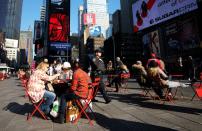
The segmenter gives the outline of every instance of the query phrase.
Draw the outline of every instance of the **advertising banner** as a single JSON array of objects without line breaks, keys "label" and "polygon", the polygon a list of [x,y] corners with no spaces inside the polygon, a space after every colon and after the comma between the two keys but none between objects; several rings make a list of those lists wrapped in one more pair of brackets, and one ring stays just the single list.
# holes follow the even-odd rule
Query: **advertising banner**
[{"label": "advertising banner", "polygon": [[200,47],[200,39],[198,35],[199,34],[198,31],[195,20],[194,18],[188,18],[190,19],[185,19],[180,22],[171,23],[165,26],[165,31],[166,37],[165,35],[166,43],[165,41],[166,47],[167,56],[180,55],[181,55],[186,52],[187,52],[191,49],[197,48]]},{"label": "advertising banner", "polygon": [[83,17],[83,21],[84,25],[95,25],[96,24],[96,20],[95,15],[94,13],[86,13],[88,14],[84,14]]},{"label": "advertising banner", "polygon": [[48,30],[48,39],[49,43],[55,42],[68,43],[70,34],[70,0],[50,0],[49,9],[49,13]]},{"label": "advertising banner", "polygon": [[12,39],[7,39],[6,37],[5,42],[5,46],[8,47],[14,48],[18,48],[18,40]]},{"label": "advertising banner", "polygon": [[149,57],[150,55],[150,53],[154,53],[158,56],[161,57],[160,48],[159,38],[159,34],[157,30],[154,31],[146,34],[142,37],[143,45],[143,52],[145,56]]},{"label": "advertising banner", "polygon": [[196,0],[137,0],[137,2],[136,2],[132,5],[133,17],[134,32],[136,32],[149,27],[168,20],[170,19],[186,13],[194,10],[198,8]]},{"label": "advertising banner", "polygon": [[89,32],[90,36],[96,37],[101,35],[101,26],[91,26],[93,27],[89,27]]},{"label": "advertising banner", "polygon": [[38,40],[42,38],[43,30],[43,22],[41,21],[35,21],[34,24],[34,41]]},{"label": "advertising banner", "polygon": [[54,42],[66,42],[69,40],[68,36],[69,28],[68,24],[69,26],[68,20],[69,22],[69,17],[67,15],[59,13],[54,13],[50,15],[49,22],[49,41]]},{"label": "advertising banner", "polygon": [[71,47],[71,44],[69,43],[64,43],[52,42],[50,46],[50,50],[66,50]]}]

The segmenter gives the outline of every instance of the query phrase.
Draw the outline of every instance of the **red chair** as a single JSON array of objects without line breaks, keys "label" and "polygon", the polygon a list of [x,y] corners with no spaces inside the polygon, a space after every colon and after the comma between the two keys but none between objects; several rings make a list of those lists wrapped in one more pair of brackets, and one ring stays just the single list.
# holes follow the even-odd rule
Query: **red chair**
[{"label": "red chair", "polygon": [[43,102],[44,102],[46,101],[42,98],[38,103],[34,103],[33,100],[29,94],[28,95],[27,86],[28,80],[26,80],[24,86],[25,84],[25,90],[26,94],[28,97],[30,102],[33,106],[34,107],[32,112],[30,113],[28,113],[27,118],[27,120],[31,120],[29,119],[38,111],[41,116],[46,120],[47,120],[47,118],[43,111],[40,110],[40,107]]},{"label": "red chair", "polygon": [[130,77],[130,73],[124,73],[120,74],[120,76],[122,85],[126,92],[128,85],[128,81]]},{"label": "red chair", "polygon": [[[75,101],[79,108],[80,108],[80,112],[78,116],[73,122],[73,123],[77,123],[80,118],[81,118],[82,114],[84,114],[89,121],[89,123],[92,127],[93,123],[92,120],[86,112],[86,109],[90,109],[91,113],[94,115],[95,118],[95,114],[93,112],[92,107],[91,109],[90,105],[92,101],[96,95],[98,91],[100,80],[100,78],[95,78],[93,83],[90,83],[89,86],[89,94],[87,99],[76,99]],[[82,100],[83,102],[80,101]]]},{"label": "red chair", "polygon": [[21,80],[22,87],[24,87],[25,95],[25,97],[28,97],[28,93],[26,92],[28,81],[28,79],[24,78],[19,79]]},{"label": "red chair", "polygon": [[0,72],[0,80],[4,80],[4,76],[3,73]]},{"label": "red chair", "polygon": [[194,92],[194,94],[192,98],[191,97],[191,102],[195,97],[196,95],[201,101],[202,99],[202,83],[200,82],[198,82],[191,85],[191,86]]}]

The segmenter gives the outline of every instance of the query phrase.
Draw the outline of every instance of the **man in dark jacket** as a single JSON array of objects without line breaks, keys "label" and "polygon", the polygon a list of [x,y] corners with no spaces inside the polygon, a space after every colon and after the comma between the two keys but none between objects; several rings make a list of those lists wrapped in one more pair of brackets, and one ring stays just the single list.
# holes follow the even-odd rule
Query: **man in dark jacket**
[{"label": "man in dark jacket", "polygon": [[[98,77],[102,80],[100,80],[99,90],[103,96],[103,97],[105,100],[106,104],[108,104],[111,100],[108,95],[105,89],[105,85],[103,79],[103,73],[104,73],[106,69],[103,61],[101,58],[102,52],[100,49],[96,49],[98,50],[95,50],[95,58],[93,58],[92,63],[93,64],[92,67],[92,78]],[[94,101],[96,101],[95,99]]]}]

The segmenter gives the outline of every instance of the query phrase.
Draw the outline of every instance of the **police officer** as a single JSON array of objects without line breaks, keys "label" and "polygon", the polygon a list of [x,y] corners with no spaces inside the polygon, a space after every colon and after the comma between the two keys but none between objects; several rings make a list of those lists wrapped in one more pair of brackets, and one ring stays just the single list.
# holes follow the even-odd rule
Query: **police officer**
[{"label": "police officer", "polygon": [[[101,49],[97,49],[96,51],[95,49],[95,56],[92,61],[92,66],[91,64],[92,68],[92,78],[99,77],[100,77],[101,80],[100,81],[99,90],[103,96],[103,97],[105,100],[105,101],[107,105],[110,101],[111,103],[111,100],[108,95],[105,89],[105,85],[103,79],[103,75],[106,69],[103,61],[101,58],[102,53]],[[96,101],[98,100],[93,100]]]}]

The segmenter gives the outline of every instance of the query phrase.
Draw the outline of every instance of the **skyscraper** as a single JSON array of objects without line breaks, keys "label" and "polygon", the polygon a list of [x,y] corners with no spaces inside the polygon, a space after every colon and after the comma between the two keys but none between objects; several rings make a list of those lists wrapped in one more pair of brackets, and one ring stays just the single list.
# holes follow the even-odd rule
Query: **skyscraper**
[{"label": "skyscraper", "polygon": [[42,5],[40,9],[40,21],[45,21],[46,11],[46,6],[44,5]]},{"label": "skyscraper", "polygon": [[21,30],[20,35],[19,45],[20,55],[19,54],[20,58],[18,58],[18,61],[20,65],[25,64],[27,64],[27,62],[30,66],[33,59],[33,50],[32,46],[33,44],[32,31],[30,30],[27,31],[22,31]]},{"label": "skyscraper", "polygon": [[6,38],[15,39],[19,39],[20,33],[21,20],[22,8],[23,0],[0,0],[0,28],[4,33],[5,31]]},{"label": "skyscraper", "polygon": [[96,20],[96,24],[97,26],[101,26],[101,30],[104,37],[106,38],[106,31],[108,30],[109,26],[109,17],[108,8],[108,4],[107,0],[84,0],[84,12],[87,13],[94,13],[95,15]]},{"label": "skyscraper", "polygon": [[79,5],[78,14],[78,35],[80,36],[81,35],[82,27],[82,17],[83,11],[84,9],[82,5],[80,7]]}]

